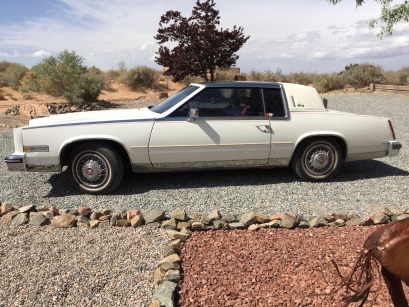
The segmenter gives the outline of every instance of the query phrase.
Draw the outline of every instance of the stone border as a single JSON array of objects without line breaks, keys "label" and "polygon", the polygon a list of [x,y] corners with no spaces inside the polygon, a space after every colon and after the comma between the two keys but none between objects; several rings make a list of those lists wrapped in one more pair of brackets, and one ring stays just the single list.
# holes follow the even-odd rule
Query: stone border
[{"label": "stone border", "polygon": [[256,212],[245,213],[239,220],[234,214],[221,215],[217,209],[206,216],[194,213],[190,218],[184,210],[176,210],[167,217],[165,211],[157,209],[143,213],[137,209],[119,212],[113,212],[109,210],[93,210],[89,207],[81,207],[77,209],[58,209],[54,206],[48,207],[37,207],[33,205],[19,206],[3,202],[0,206],[0,223],[18,226],[26,224],[36,226],[51,225],[58,228],[85,227],[91,228],[126,227],[141,227],[148,224],[157,224],[157,228],[163,228],[171,241],[165,249],[163,254],[164,258],[157,264],[153,279],[155,290],[150,307],[176,307],[177,284],[181,278],[181,269],[180,248],[182,243],[188,240],[193,231],[243,229],[254,231],[263,228],[283,228],[287,229],[332,226],[338,227],[345,226],[364,226],[384,224],[409,218],[409,209],[399,211],[395,213],[386,208],[377,213],[362,217],[355,214],[350,215],[339,213],[316,217],[310,220],[305,219],[294,211],[283,214],[277,213],[270,217]]}]

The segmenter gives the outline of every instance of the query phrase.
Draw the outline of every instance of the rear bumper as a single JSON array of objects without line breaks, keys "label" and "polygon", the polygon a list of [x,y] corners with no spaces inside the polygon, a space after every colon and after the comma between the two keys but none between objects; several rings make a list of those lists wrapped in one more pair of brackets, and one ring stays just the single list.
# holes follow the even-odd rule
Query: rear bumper
[{"label": "rear bumper", "polygon": [[18,155],[10,154],[12,155],[7,155],[5,158],[5,162],[7,165],[9,171],[25,171],[26,169],[24,159],[24,155]]},{"label": "rear bumper", "polygon": [[398,156],[399,152],[402,147],[402,144],[398,141],[389,141],[388,144],[389,142],[388,154],[386,154],[390,157]]}]

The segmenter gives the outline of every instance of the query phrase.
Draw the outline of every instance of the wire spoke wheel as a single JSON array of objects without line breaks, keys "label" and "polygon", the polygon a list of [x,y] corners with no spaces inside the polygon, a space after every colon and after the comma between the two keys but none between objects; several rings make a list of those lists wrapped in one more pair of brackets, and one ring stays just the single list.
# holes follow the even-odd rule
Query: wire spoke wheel
[{"label": "wire spoke wheel", "polygon": [[110,175],[108,163],[104,158],[99,155],[95,153],[90,153],[82,156],[76,161],[75,168],[76,175],[79,180],[84,184],[91,187],[96,188],[104,185],[108,180]]},{"label": "wire spoke wheel", "polygon": [[312,147],[306,152],[305,157],[304,164],[308,171],[316,175],[323,175],[332,169],[334,165],[335,161],[333,152],[332,148],[326,145],[318,145]]},{"label": "wire spoke wheel", "polygon": [[105,194],[110,192],[116,188],[121,183],[124,173],[124,164],[121,157],[115,149],[103,143],[84,143],[75,148],[69,159],[69,173],[72,180],[77,187],[82,191],[89,194]]},{"label": "wire spoke wheel", "polygon": [[340,147],[336,141],[330,138],[323,138],[321,139],[316,139],[303,142],[297,149],[292,162],[292,167],[294,171],[301,179],[309,181],[323,181],[332,178],[339,170],[341,163],[341,152]]}]

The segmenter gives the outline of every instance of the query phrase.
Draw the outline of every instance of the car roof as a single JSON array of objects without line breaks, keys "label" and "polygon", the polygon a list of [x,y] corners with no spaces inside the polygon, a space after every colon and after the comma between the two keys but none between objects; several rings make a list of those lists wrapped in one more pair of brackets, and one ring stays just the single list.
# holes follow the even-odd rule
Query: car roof
[{"label": "car roof", "polygon": [[206,87],[231,87],[235,88],[254,87],[275,88],[280,88],[282,84],[275,82],[269,82],[249,81],[219,81],[215,82],[203,82],[197,83],[203,85]]}]

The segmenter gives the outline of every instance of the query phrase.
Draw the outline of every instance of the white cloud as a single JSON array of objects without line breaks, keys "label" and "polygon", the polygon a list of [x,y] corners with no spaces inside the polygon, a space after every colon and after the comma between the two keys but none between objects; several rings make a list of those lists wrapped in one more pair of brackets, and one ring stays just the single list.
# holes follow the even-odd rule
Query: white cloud
[{"label": "white cloud", "polygon": [[[322,71],[336,71],[353,61],[374,61],[388,59],[388,65],[393,62],[401,66],[404,59],[409,63],[409,24],[404,24],[397,26],[393,36],[379,40],[376,35],[378,30],[368,29],[368,20],[380,13],[377,3],[365,3],[363,8],[355,8],[355,1],[345,1],[334,7],[324,0],[289,0],[280,2],[264,0],[251,1],[235,0],[235,5],[231,6],[231,0],[218,0],[216,7],[220,12],[222,28],[231,28],[235,25],[243,27],[245,35],[250,35],[250,39],[239,52],[240,57],[237,64],[244,71],[249,71],[253,68],[262,71],[269,67],[280,67],[284,72],[299,71],[307,69]],[[157,67],[154,61],[155,53],[158,47],[153,37],[156,33],[160,16],[168,10],[179,10],[185,17],[190,15],[194,1],[163,0],[137,0],[133,1],[119,0],[84,1],[80,0],[59,0],[59,9],[46,17],[31,19],[18,24],[0,24],[1,58],[14,58],[25,63],[35,64],[34,60],[45,56],[56,55],[64,49],[74,50],[80,55],[85,57],[87,65],[94,65],[103,69],[116,68],[118,62],[123,61],[130,67],[137,65],[145,65]]]},{"label": "white cloud", "polygon": [[40,51],[36,51],[30,54],[29,57],[38,58],[46,57],[51,55],[51,53],[47,51],[43,50],[38,50]]}]

